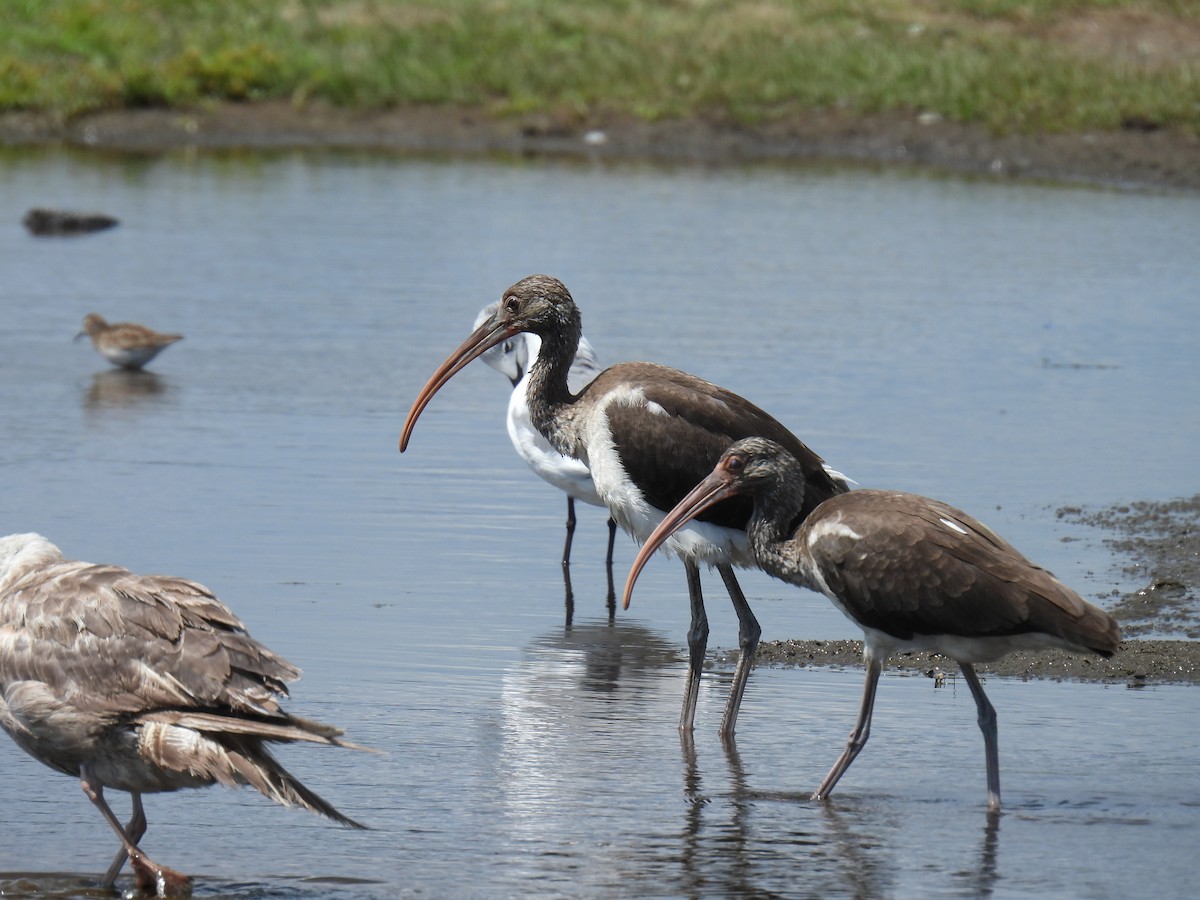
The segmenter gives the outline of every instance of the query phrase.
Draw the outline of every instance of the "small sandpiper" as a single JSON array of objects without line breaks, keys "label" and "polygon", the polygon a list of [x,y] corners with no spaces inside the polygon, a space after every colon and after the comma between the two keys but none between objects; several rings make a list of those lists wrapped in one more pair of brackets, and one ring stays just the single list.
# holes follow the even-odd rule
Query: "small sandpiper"
[{"label": "small sandpiper", "polygon": [[75,337],[76,341],[86,335],[91,338],[94,348],[114,365],[130,370],[140,370],[167,346],[182,339],[184,335],[159,333],[141,325],[132,323],[118,323],[110,324],[100,315],[93,313],[86,316],[83,321],[83,330]]}]

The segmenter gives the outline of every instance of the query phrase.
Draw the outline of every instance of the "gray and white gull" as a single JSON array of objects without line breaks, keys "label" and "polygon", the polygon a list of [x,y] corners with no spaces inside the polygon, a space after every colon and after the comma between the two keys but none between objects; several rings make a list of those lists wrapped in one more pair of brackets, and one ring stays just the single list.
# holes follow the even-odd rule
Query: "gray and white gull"
[{"label": "gray and white gull", "polygon": [[[192,879],[151,861],[137,845],[147,829],[141,794],[213,785],[250,785],[281,805],[303,807],[352,828],[363,828],[299,782],[274,759],[266,745],[299,741],[360,749],[340,739],[340,729],[285,713],[278,704],[301,671],[251,637],[235,614],[200,583],[173,577],[135,574],[121,567],[66,560],[57,546],[36,533],[0,537],[0,725],[28,754],[59,772],[79,778],[83,790],[123,843],[101,883],[109,889],[128,858],[142,891],[163,896],[188,894]],[[132,819],[123,827],[104,799],[105,787],[132,794]]]}]

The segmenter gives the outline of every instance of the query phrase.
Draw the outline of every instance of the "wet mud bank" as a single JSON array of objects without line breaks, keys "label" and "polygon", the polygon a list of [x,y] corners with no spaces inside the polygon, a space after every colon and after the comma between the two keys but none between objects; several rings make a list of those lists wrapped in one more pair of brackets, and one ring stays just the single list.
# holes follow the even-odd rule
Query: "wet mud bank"
[{"label": "wet mud bank", "polygon": [[[995,662],[975,666],[981,674],[1012,677],[1125,683],[1132,686],[1156,683],[1200,683],[1200,641],[1132,639],[1122,642],[1119,652],[1110,659],[1080,656],[1054,650],[1035,653],[1014,653]],[[757,665],[862,667],[862,642],[855,640],[822,641],[788,640],[761,643]],[[886,669],[906,671],[936,679],[957,676],[958,668],[954,661],[936,654],[914,652],[894,655],[889,661]],[[721,652],[720,659],[732,663],[735,655]]]},{"label": "wet mud bank", "polygon": [[[1124,683],[1133,686],[1157,683],[1200,683],[1200,541],[1200,494],[1164,502],[1140,502],[1096,510],[1068,507],[1056,511],[1059,517],[1100,530],[1103,543],[1114,551],[1114,566],[1144,582],[1145,586],[1104,606],[1120,622],[1124,639],[1118,652],[1109,660],[1060,652],[1014,653],[996,662],[977,666],[979,672],[1001,676]],[[858,641],[785,640],[762,643],[756,663],[764,665],[862,667],[862,643]],[[936,678],[954,676],[958,670],[954,661],[925,651],[894,655],[888,667]],[[723,651],[716,657],[723,663],[731,661],[735,654]]]},{"label": "wet mud bank", "polygon": [[358,148],[410,153],[542,155],[616,160],[647,159],[715,164],[799,160],[914,166],[962,174],[1093,184],[1124,188],[1200,190],[1200,135],[1177,129],[1132,127],[1110,132],[996,135],[981,127],[947,122],[935,116],[896,113],[861,116],[830,109],[754,126],[701,119],[649,122],[629,118],[581,119],[543,114],[498,118],[480,110],[439,107],[410,107],[368,112],[321,106],[265,102],[248,104],[217,104],[194,110],[136,109],[95,113],[64,121],[33,113],[0,114],[0,145],[65,144],[108,151],[157,152],[188,148],[225,149]]}]

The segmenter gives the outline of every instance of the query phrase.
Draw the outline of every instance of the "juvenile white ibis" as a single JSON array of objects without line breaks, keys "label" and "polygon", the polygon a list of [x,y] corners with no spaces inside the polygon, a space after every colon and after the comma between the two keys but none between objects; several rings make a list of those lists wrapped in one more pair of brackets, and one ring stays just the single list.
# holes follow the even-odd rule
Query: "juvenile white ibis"
[{"label": "juvenile white ibis", "polygon": [[[568,386],[568,371],[582,332],[580,312],[564,284],[546,275],[530,275],[506,291],[495,314],[478,327],[433,374],[416,398],[403,429],[399,447],[403,453],[420,413],[441,386],[486,350],[524,331],[541,338],[540,353],[529,374],[527,394],[532,423],[557,451],[587,464],[597,491],[618,524],[637,539],[644,539],[674,504],[710,470],[725,448],[741,437],[764,433],[786,446],[802,464],[807,484],[805,514],[825,499],[847,489],[845,479],[825,468],[821,459],[771,416],[741,397],[687,373],[650,363],[623,363],[604,370],[577,395]],[[721,725],[721,734],[732,734],[761,630],[738,584],[732,565],[752,565],[745,530],[752,506],[744,500],[714,506],[664,545],[669,553],[682,557],[687,575],[691,613],[687,683],[679,729],[692,731],[708,630],[699,579],[699,563],[714,565],[721,575],[738,615],[740,655]]]},{"label": "juvenile white ibis", "polygon": [[[137,846],[147,827],[140,795],[189,787],[248,784],[282,805],[303,807],[349,827],[363,828],[296,780],[272,756],[266,744],[302,741],[350,748],[337,728],[288,714],[278,704],[301,671],[250,637],[240,620],[203,585],[178,578],[134,574],[120,567],[65,560],[57,547],[38,534],[15,534],[0,538],[0,724],[24,751],[53,769],[80,779],[83,790],[120,838],[122,846],[102,882],[110,889],[128,857],[141,890],[162,895],[188,893],[191,878],[152,862]],[[103,797],[104,787],[131,793],[133,816],[123,828]]]},{"label": "juvenile white ibis", "polygon": [[140,370],[170,344],[183,339],[183,335],[159,333],[139,324],[131,323],[109,323],[100,315],[92,313],[84,317],[82,329],[76,336],[75,341],[87,335],[96,350],[115,366],[130,370]]},{"label": "juvenile white ibis", "polygon": [[[536,335],[520,332],[482,353],[481,359],[509,379],[513,387],[507,409],[507,431],[518,454],[538,476],[567,495],[566,535],[562,558],[564,568],[569,566],[573,536],[576,524],[575,499],[604,509],[605,505],[598,495],[587,466],[580,461],[558,453],[532,424],[527,397],[529,371],[538,358],[541,342]],[[568,383],[572,392],[578,392],[601,372],[593,347],[586,338],[581,336],[568,375]],[[616,521],[609,517],[606,564],[611,574],[616,528]],[[483,308],[474,322],[476,328],[495,315],[500,303],[496,302]]]},{"label": "juvenile white ibis", "polygon": [[859,717],[844,751],[812,797],[823,801],[867,742],[876,689],[883,663],[897,650],[929,650],[957,660],[974,698],[985,743],[989,810],[1001,808],[996,716],[972,664],[994,660],[1012,651],[1055,647],[1112,657],[1121,639],[1116,621],[1086,601],[972,517],[939,501],[908,493],[862,489],[827,499],[805,517],[807,470],[786,449],[770,439],[750,438],[729,446],[713,470],[663,520],[634,560],[622,600],[627,609],[635,580],[651,553],[695,517],[734,496],[750,497],[755,505],[748,527],[750,549],[758,566],[773,576],[822,593],[863,629],[866,679]]}]

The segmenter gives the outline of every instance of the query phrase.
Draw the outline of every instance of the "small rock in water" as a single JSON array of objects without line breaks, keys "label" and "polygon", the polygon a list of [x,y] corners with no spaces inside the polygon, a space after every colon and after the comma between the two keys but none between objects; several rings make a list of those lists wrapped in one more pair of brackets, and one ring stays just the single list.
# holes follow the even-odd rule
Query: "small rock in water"
[{"label": "small rock in water", "polygon": [[42,236],[56,236],[86,234],[107,229],[119,224],[116,218],[100,213],[85,213],[39,208],[33,208],[26,213],[22,222],[32,234]]}]

